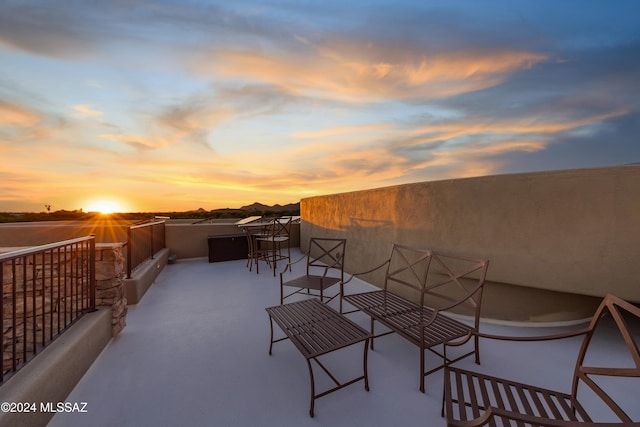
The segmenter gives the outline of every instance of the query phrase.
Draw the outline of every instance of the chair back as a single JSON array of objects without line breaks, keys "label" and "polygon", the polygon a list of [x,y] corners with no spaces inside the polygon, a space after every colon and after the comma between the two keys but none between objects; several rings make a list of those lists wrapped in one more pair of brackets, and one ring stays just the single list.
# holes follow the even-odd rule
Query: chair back
[{"label": "chair back", "polygon": [[283,217],[277,218],[274,222],[275,226],[274,227],[274,235],[282,237],[289,237],[290,233],[291,225],[292,221],[292,217]]},{"label": "chair back", "polygon": [[290,229],[292,218],[290,217],[279,217],[270,220],[267,225],[264,233],[266,237],[271,238],[278,238],[279,240],[283,240],[289,237],[290,233]]},{"label": "chair back", "polygon": [[[640,394],[640,354],[638,347],[640,340],[640,307],[635,306],[624,300],[613,295],[609,294],[603,300],[596,312],[589,326],[589,331],[585,336],[578,356],[574,373],[571,397],[577,403],[577,395],[579,388],[581,393],[581,401],[584,401],[583,388],[578,387],[583,383],[586,387],[584,392],[591,391],[590,397],[603,404],[599,413],[608,408],[624,423],[638,422],[640,419],[632,420],[623,408],[637,410],[638,401],[638,392],[634,396],[624,395],[616,395],[614,383],[616,380],[634,381]],[[609,347],[607,353],[607,366],[590,366],[589,357],[590,351],[602,351],[601,345],[598,349],[590,347],[594,340]],[[618,346],[615,351],[609,351],[614,345]]]},{"label": "chair back", "polygon": [[311,237],[309,243],[309,247],[307,259],[307,275],[308,275],[319,268],[324,269],[326,275],[327,269],[333,269],[339,272],[342,281],[344,278],[344,264],[346,245],[346,239],[336,238],[319,238]]}]

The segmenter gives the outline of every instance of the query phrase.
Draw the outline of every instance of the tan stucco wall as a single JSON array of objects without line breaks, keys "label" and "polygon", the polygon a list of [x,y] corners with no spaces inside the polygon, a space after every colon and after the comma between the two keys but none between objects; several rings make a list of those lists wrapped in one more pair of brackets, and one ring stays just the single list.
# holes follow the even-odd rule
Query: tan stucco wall
[{"label": "tan stucco wall", "polygon": [[[94,234],[97,242],[104,243],[127,242],[127,228],[130,222],[89,223],[77,221],[56,221],[54,222],[33,222],[0,224],[0,248],[25,247],[41,245]],[[193,219],[183,220],[179,219],[166,221],[165,236],[166,247],[179,259],[204,257],[208,257],[208,236],[231,234],[242,234],[242,229],[228,219],[220,220],[210,223],[195,224]],[[291,247],[299,247],[299,224],[291,224]]]},{"label": "tan stucco wall", "polygon": [[[40,402],[64,402],[70,393],[111,339],[112,325],[111,308],[101,307],[95,312],[85,315],[75,323],[63,334],[40,352],[26,365],[0,387],[0,402],[23,402],[36,403],[37,411],[30,413],[0,413],[0,426],[38,427],[47,425],[55,413],[49,412],[40,412]],[[90,410],[91,402],[87,402],[87,406]]]},{"label": "tan stucco wall", "polygon": [[[558,317],[578,317],[591,311],[597,299],[560,294],[555,291],[598,297],[610,292],[635,302],[640,302],[640,165],[618,167],[506,175],[418,183],[303,199],[301,203],[301,245],[306,246],[309,236],[339,236],[348,238],[347,268],[352,271],[364,270],[387,257],[393,242],[453,252],[491,260],[487,279],[497,284],[486,291],[484,306],[492,317],[553,320]],[[510,295],[510,299],[501,299],[501,295]]]},{"label": "tan stucco wall", "polygon": [[[212,236],[232,234],[242,234],[244,231],[235,224],[228,223],[198,224],[174,222],[171,221],[166,223],[165,233],[166,245],[178,259],[208,257],[208,237]],[[291,229],[291,247],[295,247],[299,246],[300,224],[292,224]]]},{"label": "tan stucco wall", "polygon": [[236,234],[240,234],[241,230],[235,224],[193,224],[167,223],[165,230],[165,239],[167,247],[170,248],[172,254],[176,255],[178,259],[204,257],[208,257],[208,236],[213,235]]}]

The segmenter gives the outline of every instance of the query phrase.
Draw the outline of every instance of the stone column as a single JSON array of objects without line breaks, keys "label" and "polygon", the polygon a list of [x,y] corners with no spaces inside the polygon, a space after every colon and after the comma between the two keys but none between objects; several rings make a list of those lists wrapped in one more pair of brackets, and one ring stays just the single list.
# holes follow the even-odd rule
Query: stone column
[{"label": "stone column", "polygon": [[113,244],[96,244],[96,306],[110,306],[112,311],[112,336],[116,336],[123,330],[126,325],[127,304],[126,293],[124,287],[124,270],[123,243],[117,243]]}]

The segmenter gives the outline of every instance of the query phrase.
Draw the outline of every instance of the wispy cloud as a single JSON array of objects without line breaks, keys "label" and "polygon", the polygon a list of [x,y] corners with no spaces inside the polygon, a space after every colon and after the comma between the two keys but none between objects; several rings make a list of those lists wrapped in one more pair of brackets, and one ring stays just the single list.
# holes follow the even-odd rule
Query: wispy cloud
[{"label": "wispy cloud", "polygon": [[23,128],[32,126],[38,123],[41,119],[40,114],[33,110],[20,105],[7,103],[0,100],[0,125],[8,125],[21,127]]},{"label": "wispy cloud", "polygon": [[382,123],[380,124],[368,124],[362,125],[344,126],[313,131],[303,131],[292,134],[292,138],[311,139],[353,133],[363,133],[361,132],[373,133],[382,130],[389,129],[391,125]]},{"label": "wispy cloud", "polygon": [[89,105],[75,105],[71,108],[82,118],[88,117],[93,118],[102,118],[104,114],[100,111],[98,111],[94,109]]},{"label": "wispy cloud", "polygon": [[[213,50],[194,61],[194,69],[206,74],[219,75],[228,78],[241,78],[267,82],[280,86],[300,95],[312,98],[333,99],[356,102],[410,99],[414,98],[433,99],[475,91],[497,85],[515,71],[528,68],[548,58],[544,55],[531,52],[505,51],[475,51],[431,54],[419,52],[407,52],[405,61],[386,63],[364,55],[357,57],[341,52],[337,46],[329,53],[321,52],[305,57],[283,54],[267,54],[259,51]],[[376,57],[374,51],[364,52]]]},{"label": "wispy cloud", "polygon": [[123,143],[134,148],[139,149],[153,149],[165,147],[169,144],[167,141],[156,137],[152,137],[141,135],[113,134],[100,134],[99,137],[112,140],[118,142]]}]

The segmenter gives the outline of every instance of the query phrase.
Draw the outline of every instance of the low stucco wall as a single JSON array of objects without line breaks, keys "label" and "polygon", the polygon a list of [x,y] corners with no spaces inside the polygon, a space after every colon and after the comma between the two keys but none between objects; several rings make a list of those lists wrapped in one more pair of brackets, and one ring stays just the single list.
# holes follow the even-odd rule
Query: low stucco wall
[{"label": "low stucco wall", "polygon": [[[242,234],[243,230],[233,223],[193,224],[168,221],[166,224],[165,233],[166,245],[178,259],[199,258],[208,256],[208,237],[231,234]],[[298,247],[300,243],[300,224],[291,224],[291,230],[290,243],[291,247]]]},{"label": "low stucco wall", "polygon": [[418,183],[303,199],[301,203],[301,245],[306,246],[309,236],[338,236],[348,238],[347,269],[353,272],[365,270],[388,257],[392,242],[447,251],[490,260],[483,312],[485,316],[513,320],[558,320],[590,316],[601,297],[610,292],[634,302],[640,302],[640,271],[637,266],[640,253],[640,164],[618,167],[506,175]]},{"label": "low stucco wall", "polygon": [[[65,402],[69,394],[110,340],[112,335],[112,317],[110,308],[102,307],[95,312],[87,314],[54,341],[5,383],[0,388],[0,402],[8,402],[35,403],[37,411],[31,413],[9,412],[0,412],[0,426],[9,426],[36,427],[45,426],[53,416],[53,412],[41,411],[40,405],[49,402]],[[88,401],[86,410],[91,410]]]},{"label": "low stucco wall", "polygon": [[128,305],[133,305],[138,304],[164,267],[167,265],[170,252],[170,248],[164,248],[154,255],[154,257],[146,260],[132,272],[132,277],[123,279],[123,283],[126,294],[126,300]]},{"label": "low stucco wall", "polygon": [[[36,222],[0,224],[0,247],[25,247],[41,245],[87,235],[96,234],[96,241],[102,243],[127,242],[127,229],[129,222],[119,222],[89,223],[78,221],[56,221],[54,222]],[[231,234],[241,234],[242,230],[232,220],[226,219],[216,221],[212,223],[194,223],[194,219],[178,219],[167,221],[165,225],[165,237],[166,247],[179,259],[208,257],[208,236]],[[291,224],[291,247],[299,247],[300,224]]]}]

